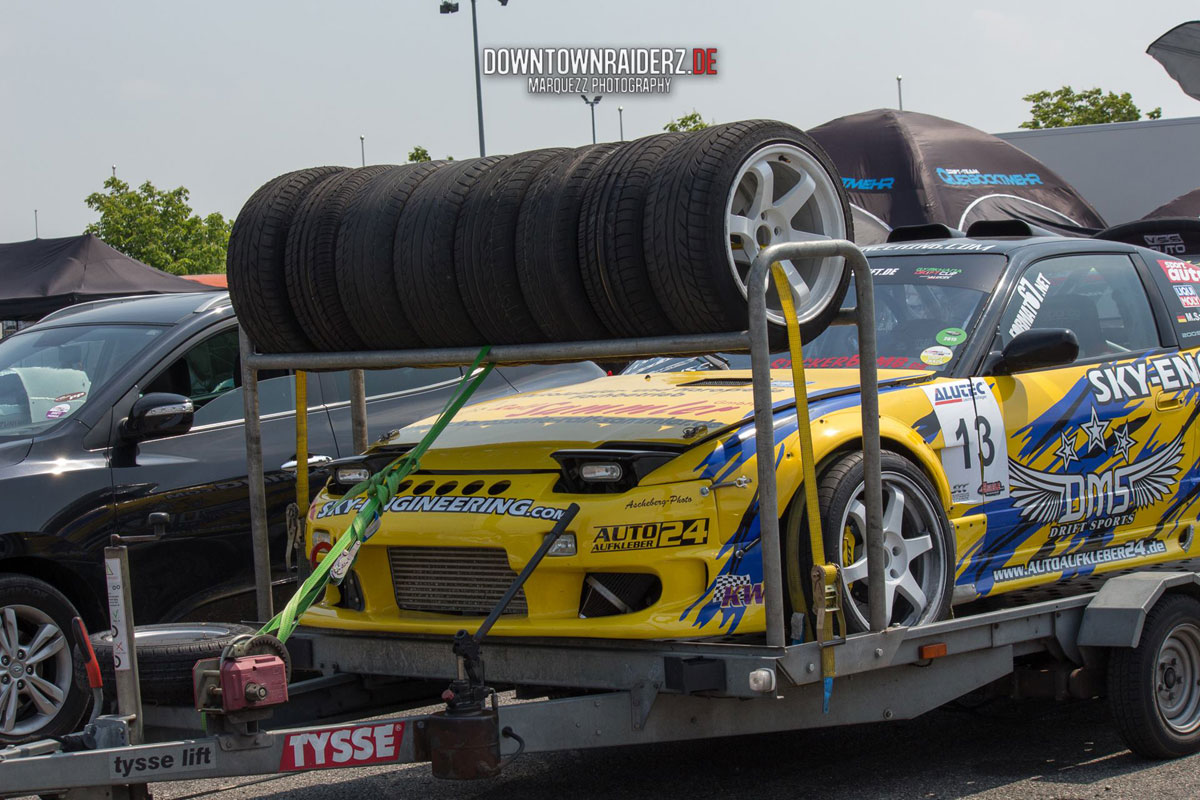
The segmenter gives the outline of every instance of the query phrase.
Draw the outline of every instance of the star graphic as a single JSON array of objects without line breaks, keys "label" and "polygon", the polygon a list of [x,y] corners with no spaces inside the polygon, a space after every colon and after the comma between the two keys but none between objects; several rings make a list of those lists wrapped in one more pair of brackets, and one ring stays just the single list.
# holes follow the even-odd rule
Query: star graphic
[{"label": "star graphic", "polygon": [[1120,429],[1116,431],[1116,449],[1127,462],[1132,463],[1128,453],[1137,443],[1128,432],[1128,423],[1125,423]]},{"label": "star graphic", "polygon": [[1074,435],[1069,436],[1064,430],[1061,434],[1061,441],[1060,446],[1055,452],[1063,461],[1063,466],[1066,467],[1074,460],[1078,460],[1074,444]]},{"label": "star graphic", "polygon": [[1099,447],[1102,451],[1106,449],[1105,436],[1109,424],[1107,420],[1101,424],[1094,405],[1091,411],[1091,418],[1090,422],[1082,424],[1081,428],[1088,436],[1087,452],[1089,455],[1094,447]]}]

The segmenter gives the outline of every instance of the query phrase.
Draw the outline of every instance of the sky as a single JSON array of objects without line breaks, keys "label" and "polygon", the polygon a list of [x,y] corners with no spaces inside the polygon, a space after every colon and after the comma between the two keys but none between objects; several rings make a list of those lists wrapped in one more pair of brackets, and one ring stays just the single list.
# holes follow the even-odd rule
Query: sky
[{"label": "sky", "polygon": [[[322,164],[359,165],[361,134],[368,163],[403,163],[414,144],[438,156],[478,156],[469,0],[461,0],[460,14],[440,15],[437,0],[251,0],[184,3],[155,0],[0,0],[0,243],[34,238],[34,208],[42,238],[75,235],[97,217],[83,202],[113,172],[134,186],[148,179],[160,188],[188,187],[195,211],[233,216],[256,187],[282,172]],[[620,105],[627,139],[659,132],[667,121],[695,109],[711,122],[770,116],[806,128],[846,114],[896,105],[896,75],[903,75],[904,109],[935,114],[993,132],[1013,130],[1028,116],[1023,94],[1066,85],[1130,92],[1143,112],[1161,105],[1164,118],[1200,116],[1200,109],[1144,50],[1159,34],[1200,14],[1193,0],[968,3],[931,0],[841,2],[674,0],[510,0],[478,0],[480,47],[717,47],[717,76],[676,78],[669,94],[606,96],[595,109],[599,140],[617,140]],[[578,95],[530,95],[523,78],[484,76],[483,97],[488,154],[499,154],[550,146],[576,146],[591,142],[590,111]]]}]

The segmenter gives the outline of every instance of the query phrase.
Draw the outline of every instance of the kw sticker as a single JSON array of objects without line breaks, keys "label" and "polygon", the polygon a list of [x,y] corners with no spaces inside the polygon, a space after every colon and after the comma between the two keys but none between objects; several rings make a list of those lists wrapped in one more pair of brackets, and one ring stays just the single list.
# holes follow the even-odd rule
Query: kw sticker
[{"label": "kw sticker", "polygon": [[596,527],[591,552],[595,553],[668,548],[706,544],[708,540],[709,522],[706,518],[685,520],[604,526]]}]

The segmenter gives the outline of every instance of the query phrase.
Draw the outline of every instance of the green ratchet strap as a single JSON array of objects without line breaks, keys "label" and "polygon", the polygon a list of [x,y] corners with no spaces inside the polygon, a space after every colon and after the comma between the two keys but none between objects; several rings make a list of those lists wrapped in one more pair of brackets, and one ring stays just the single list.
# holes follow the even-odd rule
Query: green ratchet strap
[{"label": "green ratchet strap", "polygon": [[827,563],[823,541],[805,375],[800,332],[791,290],[784,267],[776,261],[771,268],[786,324],[795,398],[807,524],[813,569],[812,579],[813,589],[812,597],[815,613],[815,638],[821,648],[823,687],[823,712],[828,713],[836,667],[835,651],[832,645],[841,643],[834,633],[835,618],[839,625],[840,636],[844,637],[846,628],[840,595],[841,586],[838,566]]},{"label": "green ratchet strap", "polygon": [[321,595],[339,558],[345,554],[340,572],[344,577],[356,557],[359,546],[377,530],[381,511],[395,494],[400,483],[406,476],[418,469],[420,459],[492,370],[494,363],[489,363],[479,369],[491,347],[486,345],[479,353],[444,408],[423,438],[415,447],[389,464],[370,478],[349,489],[343,497],[348,500],[365,495],[367,499],[348,527],[314,570],[304,581],[280,612],[259,630],[259,634],[274,634],[280,641],[286,641],[298,625],[299,617],[308,610]]}]

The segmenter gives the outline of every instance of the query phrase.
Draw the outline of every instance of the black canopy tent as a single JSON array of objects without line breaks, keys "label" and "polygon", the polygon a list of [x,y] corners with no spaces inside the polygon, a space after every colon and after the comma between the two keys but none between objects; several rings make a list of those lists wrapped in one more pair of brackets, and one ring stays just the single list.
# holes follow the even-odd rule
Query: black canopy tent
[{"label": "black canopy tent", "polygon": [[1045,228],[1073,235],[1089,235],[1106,226],[1101,216],[1072,187],[1037,159],[996,137],[966,125],[926,114],[888,109],[879,109],[835,119],[808,131],[829,154],[843,177],[855,217],[856,240],[862,245],[880,241],[896,226],[938,223],[963,230],[976,220],[1017,218]]},{"label": "black canopy tent", "polygon": [[1142,219],[1151,219],[1168,217],[1200,219],[1200,187],[1176,198],[1146,214]]},{"label": "black canopy tent", "polygon": [[1186,94],[1200,101],[1200,21],[1189,21],[1176,26],[1161,36],[1147,48],[1147,52],[1162,65],[1171,77],[1175,79]]},{"label": "black canopy tent", "polygon": [[0,245],[0,320],[35,320],[57,309],[84,301],[131,295],[203,291],[205,287],[146,265],[121,253],[90,233],[81,236],[34,240]]}]

